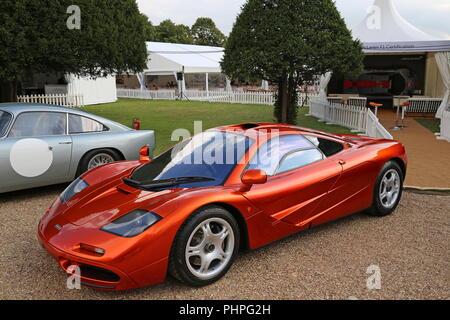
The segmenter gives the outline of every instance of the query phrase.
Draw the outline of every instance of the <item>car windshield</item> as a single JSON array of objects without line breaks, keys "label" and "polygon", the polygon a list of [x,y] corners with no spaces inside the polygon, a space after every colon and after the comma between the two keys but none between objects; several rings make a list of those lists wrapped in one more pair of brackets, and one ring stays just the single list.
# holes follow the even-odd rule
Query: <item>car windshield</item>
[{"label": "car windshield", "polygon": [[11,114],[8,113],[1,110],[0,111],[0,137],[4,136],[5,134],[12,117]]},{"label": "car windshield", "polygon": [[151,162],[138,168],[132,175],[131,179],[139,183],[148,183],[155,181],[188,177],[197,177],[210,178],[207,180],[197,179],[197,181],[189,182],[177,185],[178,188],[216,186],[223,184],[231,173],[235,166],[242,161],[247,151],[254,142],[253,140],[241,135],[229,132],[213,131],[207,131],[190,138],[170,149],[156,158]]}]

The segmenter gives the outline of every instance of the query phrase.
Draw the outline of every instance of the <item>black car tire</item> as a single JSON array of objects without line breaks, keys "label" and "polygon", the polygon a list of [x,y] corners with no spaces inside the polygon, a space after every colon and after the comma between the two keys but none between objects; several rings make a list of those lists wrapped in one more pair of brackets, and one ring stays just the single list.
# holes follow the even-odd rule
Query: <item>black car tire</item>
[{"label": "black car tire", "polygon": [[[393,161],[389,161],[384,165],[377,178],[374,191],[373,199],[373,203],[372,207],[368,211],[371,215],[380,217],[389,215],[394,212],[398,205],[402,197],[404,177],[403,172],[397,162]],[[398,194],[394,197],[396,198],[389,201],[383,199],[383,190],[389,190],[391,191],[397,189],[398,187]],[[386,185],[383,180],[388,178],[393,177],[398,180],[395,186],[386,187]]]},{"label": "black car tire", "polygon": [[79,164],[77,175],[78,176],[88,171],[90,161],[96,157],[97,156],[103,154],[109,155],[113,160],[112,162],[118,161],[122,160],[122,158],[116,151],[109,149],[96,149],[98,150],[93,150],[85,154],[81,160]]},{"label": "black car tire", "polygon": [[[183,224],[177,234],[173,243],[169,260],[169,272],[173,277],[186,284],[191,286],[198,287],[209,285],[217,281],[225,275],[233,263],[239,250],[240,242],[240,233],[238,224],[232,214],[221,207],[215,206],[209,206],[198,210],[189,217]],[[194,241],[194,237],[198,234],[203,234],[203,239],[199,245],[201,248],[201,244],[207,241],[202,230],[202,225],[209,222],[212,230],[216,220],[223,223],[221,231],[231,228],[232,232],[223,241],[229,243],[223,246],[222,251],[228,251],[229,260],[221,266],[219,259],[217,262],[218,266],[215,272],[213,266],[211,271],[218,273],[209,278],[201,277],[193,273],[196,260],[204,261],[199,257],[191,257],[193,260],[186,259],[188,247]],[[217,224],[217,231],[221,227]],[[202,271],[200,266],[197,272]],[[215,237],[221,233],[213,234]],[[232,246],[230,240],[233,236]],[[202,247],[199,251],[204,252]]]}]

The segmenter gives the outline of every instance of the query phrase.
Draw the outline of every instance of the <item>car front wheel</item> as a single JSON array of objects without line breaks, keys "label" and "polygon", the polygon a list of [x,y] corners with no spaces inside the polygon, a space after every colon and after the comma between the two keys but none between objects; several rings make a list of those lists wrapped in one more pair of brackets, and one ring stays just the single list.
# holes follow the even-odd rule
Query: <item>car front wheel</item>
[{"label": "car front wheel", "polygon": [[225,275],[231,266],[239,249],[240,237],[238,225],[232,214],[220,207],[209,207],[198,211],[188,218],[179,231],[173,245],[169,262],[169,270],[172,276],[185,283],[192,286],[204,286],[215,282]]}]

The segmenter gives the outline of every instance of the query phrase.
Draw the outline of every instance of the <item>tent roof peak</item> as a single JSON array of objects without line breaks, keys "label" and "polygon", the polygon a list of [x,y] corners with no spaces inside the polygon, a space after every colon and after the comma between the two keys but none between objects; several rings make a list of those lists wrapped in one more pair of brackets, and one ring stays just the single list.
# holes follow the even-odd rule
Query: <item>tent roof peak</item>
[{"label": "tent roof peak", "polygon": [[363,42],[397,42],[420,41],[438,41],[444,39],[439,39],[428,34],[416,27],[401,16],[396,7],[393,0],[375,0],[373,4],[368,8],[367,15],[359,25],[353,29],[353,33],[354,37],[359,39]]}]

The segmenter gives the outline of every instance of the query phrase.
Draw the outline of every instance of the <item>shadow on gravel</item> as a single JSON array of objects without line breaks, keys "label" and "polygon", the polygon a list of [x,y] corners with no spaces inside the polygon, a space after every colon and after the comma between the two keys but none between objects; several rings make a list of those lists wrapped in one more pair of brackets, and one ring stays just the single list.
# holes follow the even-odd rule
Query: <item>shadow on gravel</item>
[{"label": "shadow on gravel", "polygon": [[60,184],[56,185],[31,189],[11,192],[0,194],[0,204],[5,203],[16,201],[26,201],[36,197],[51,196],[55,195],[56,196],[63,192],[68,185],[69,184]]}]

